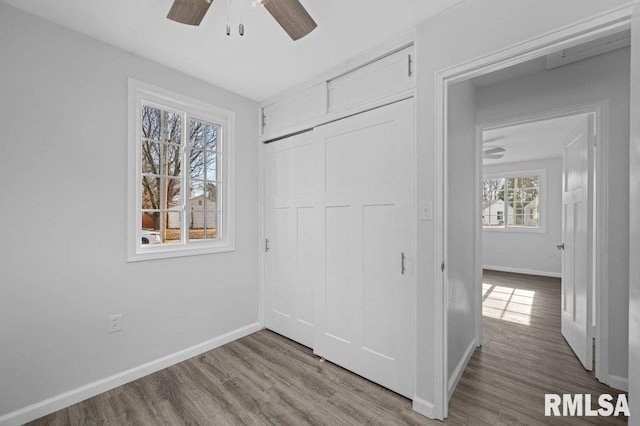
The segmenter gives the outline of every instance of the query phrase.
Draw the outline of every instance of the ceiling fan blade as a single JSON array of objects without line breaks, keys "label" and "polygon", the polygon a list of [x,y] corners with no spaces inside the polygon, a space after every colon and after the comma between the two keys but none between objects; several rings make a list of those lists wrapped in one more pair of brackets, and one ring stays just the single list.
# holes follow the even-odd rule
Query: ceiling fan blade
[{"label": "ceiling fan blade", "polygon": [[505,152],[505,149],[501,147],[493,147],[495,148],[490,148],[483,151],[484,154],[488,154],[488,155],[501,153]]},{"label": "ceiling fan blade", "polygon": [[298,0],[262,0],[262,3],[267,10],[294,41],[304,37],[316,28],[317,24]]},{"label": "ceiling fan blade", "polygon": [[499,159],[505,156],[503,155],[505,154],[484,154],[483,157],[483,159]]},{"label": "ceiling fan blade", "polygon": [[195,26],[199,25],[211,5],[212,0],[175,0],[167,16],[168,19],[181,23]]}]

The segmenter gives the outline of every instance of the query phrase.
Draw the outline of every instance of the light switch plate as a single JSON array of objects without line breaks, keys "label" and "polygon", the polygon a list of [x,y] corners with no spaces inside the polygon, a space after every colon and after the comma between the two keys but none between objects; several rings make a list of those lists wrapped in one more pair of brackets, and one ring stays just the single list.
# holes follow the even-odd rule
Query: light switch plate
[{"label": "light switch plate", "polygon": [[433,205],[431,201],[424,201],[420,203],[419,214],[419,220],[424,221],[428,221],[433,220]]}]

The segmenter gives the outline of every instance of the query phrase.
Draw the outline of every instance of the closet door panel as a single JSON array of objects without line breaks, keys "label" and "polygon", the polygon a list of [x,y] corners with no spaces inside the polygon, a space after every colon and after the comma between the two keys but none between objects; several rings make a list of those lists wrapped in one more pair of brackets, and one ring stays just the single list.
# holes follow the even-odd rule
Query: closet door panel
[{"label": "closet door panel", "polygon": [[325,175],[319,221],[324,244],[322,264],[326,265],[324,277],[316,283],[314,351],[325,358],[406,396],[412,396],[413,357],[415,320],[415,285],[413,273],[407,266],[415,247],[414,159],[413,155],[414,139],[413,100],[408,100],[367,112],[317,128],[314,132],[323,153]]},{"label": "closet door panel", "polygon": [[329,112],[337,112],[372,103],[411,88],[415,87],[416,81],[413,66],[414,46],[409,46],[399,51],[392,53],[352,71],[330,80],[327,83]]},{"label": "closet door panel", "polygon": [[376,190],[390,186],[388,179],[392,166],[389,161],[389,149],[388,142],[392,137],[392,126],[386,126],[382,123],[373,123],[355,132],[349,132],[326,138],[324,142],[326,153],[326,191],[330,193],[334,191],[363,191],[369,189]]},{"label": "closet door panel", "polygon": [[265,149],[265,232],[269,248],[265,256],[265,326],[270,329],[309,347],[313,346],[314,312],[313,299],[314,283],[317,279],[319,267],[318,262],[319,239],[317,217],[315,210],[316,200],[321,188],[321,166],[317,159],[317,148],[310,134],[303,134],[268,144]]},{"label": "closet door panel", "polygon": [[285,318],[289,318],[295,315],[295,309],[292,289],[295,284],[294,279],[293,272],[290,267],[290,260],[295,254],[295,236],[291,224],[292,208],[274,208],[272,212],[273,216],[272,220],[273,234],[278,236],[277,240],[272,242],[271,246],[273,251],[272,255],[273,309],[274,314]]},{"label": "closet door panel", "polygon": [[339,342],[350,344],[355,338],[353,301],[356,290],[355,270],[353,225],[352,220],[352,208],[348,206],[328,206],[325,211],[326,270],[326,283],[323,294],[326,303],[327,313],[325,323],[325,333]]},{"label": "closet door panel", "polygon": [[296,301],[298,320],[309,327],[313,327],[314,321],[313,308],[313,284],[316,278],[318,269],[317,260],[318,245],[316,232],[315,213],[313,207],[299,207],[297,210],[297,252],[298,256],[297,263],[297,267],[298,275],[296,281]]},{"label": "closet door panel", "polygon": [[395,278],[394,263],[387,260],[396,258],[392,246],[388,241],[393,241],[394,223],[394,206],[390,204],[363,205],[363,264],[368,265],[364,270],[363,281],[368,284],[363,288],[363,319],[362,340],[364,349],[388,358],[392,358],[394,352],[393,323],[386,320],[393,316],[393,305],[388,302],[394,299],[394,292],[392,286],[388,283],[393,283]]}]

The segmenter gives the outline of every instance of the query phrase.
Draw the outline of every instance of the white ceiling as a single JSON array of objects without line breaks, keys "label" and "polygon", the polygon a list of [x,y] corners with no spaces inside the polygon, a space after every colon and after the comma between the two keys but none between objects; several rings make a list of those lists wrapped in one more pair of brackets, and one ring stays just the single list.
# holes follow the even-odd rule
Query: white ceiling
[{"label": "white ceiling", "polygon": [[495,147],[501,147],[506,150],[502,158],[497,160],[483,159],[483,165],[489,165],[536,160],[561,157],[564,138],[578,123],[585,115],[577,115],[565,117],[487,130],[483,132],[483,150]]},{"label": "white ceiling", "polygon": [[472,82],[475,87],[482,87],[499,83],[509,80],[547,70],[547,60],[545,55],[537,58],[509,67],[498,70],[491,73],[482,75],[473,79]]},{"label": "white ceiling", "polygon": [[622,48],[630,46],[630,30],[623,30],[565,48],[545,56],[541,56],[528,61],[495,71],[472,79],[472,83],[478,88],[500,83],[505,81],[556,68]]},{"label": "white ceiling", "polygon": [[[232,37],[226,36],[227,4],[226,0],[215,0],[200,27],[187,26],[165,19],[173,0],[0,0],[5,3],[175,69],[254,100],[260,101],[290,87],[297,85],[395,37],[412,30],[420,22],[464,0],[305,0],[300,0],[318,24],[318,28],[301,40],[293,42],[263,7],[250,10],[250,0],[233,0],[231,8]],[[237,32],[242,4],[244,8],[245,37],[240,37]]]}]

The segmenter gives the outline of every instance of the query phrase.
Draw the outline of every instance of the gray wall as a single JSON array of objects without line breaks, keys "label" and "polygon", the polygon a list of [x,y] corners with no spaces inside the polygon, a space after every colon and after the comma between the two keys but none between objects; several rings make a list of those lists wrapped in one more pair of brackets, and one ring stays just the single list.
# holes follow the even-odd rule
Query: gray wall
[{"label": "gray wall", "polygon": [[503,83],[478,88],[476,95],[478,123],[484,123],[547,111],[553,109],[602,100],[609,100],[609,192],[609,280],[608,284],[609,292],[609,372],[615,381],[626,380],[628,367],[629,227],[629,117],[630,48],[625,48],[565,66],[510,80]]},{"label": "gray wall", "polygon": [[[0,320],[0,416],[258,322],[258,165],[257,104],[248,100],[25,13],[0,3],[0,127],[1,131],[0,178],[3,184],[0,218],[2,229]],[[130,77],[237,112],[236,252],[133,263],[126,263],[127,159],[127,78]],[[123,332],[107,335],[107,315],[123,312]]]}]

